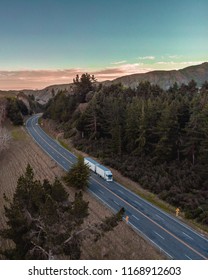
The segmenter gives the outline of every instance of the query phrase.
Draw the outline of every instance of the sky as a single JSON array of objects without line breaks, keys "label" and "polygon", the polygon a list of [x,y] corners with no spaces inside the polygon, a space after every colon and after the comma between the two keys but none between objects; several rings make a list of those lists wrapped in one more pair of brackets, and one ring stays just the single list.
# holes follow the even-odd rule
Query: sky
[{"label": "sky", "polygon": [[120,76],[136,73],[143,73],[155,70],[167,70],[178,69],[208,61],[208,0],[107,0],[103,1],[94,0],[0,0],[0,90],[19,89],[40,89],[53,84],[59,84],[70,83],[76,75],[87,72],[95,75],[98,81],[110,80]]}]

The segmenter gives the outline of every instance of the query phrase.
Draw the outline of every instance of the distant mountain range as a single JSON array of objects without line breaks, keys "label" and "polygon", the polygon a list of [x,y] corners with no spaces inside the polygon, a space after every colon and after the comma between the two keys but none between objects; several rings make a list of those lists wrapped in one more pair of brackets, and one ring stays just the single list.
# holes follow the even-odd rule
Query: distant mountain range
[{"label": "distant mountain range", "polygon": [[[199,65],[187,67],[183,69],[179,70],[163,71],[152,71],[147,73],[127,75],[113,80],[109,81],[102,82],[102,84],[107,86],[112,84],[121,83],[127,87],[136,88],[140,82],[144,81],[148,81],[152,84],[158,84],[162,89],[167,89],[172,86],[175,82],[179,85],[183,84],[188,84],[193,78],[196,82],[199,87],[206,81],[208,81],[208,62],[205,62]],[[74,90],[74,84],[73,83],[69,84],[52,85],[47,87],[41,90],[22,90],[26,95],[33,94],[40,103],[44,104],[52,97],[57,94],[58,91],[64,91],[69,94],[73,94]]]},{"label": "distant mountain range", "polygon": [[112,81],[107,81],[103,83],[107,85],[113,84],[120,83],[127,87],[136,88],[139,84],[140,82],[144,81],[148,81],[152,84],[156,84],[160,86],[161,88],[166,89],[170,88],[175,82],[179,85],[184,84],[188,84],[192,79],[196,81],[196,82],[199,87],[207,80],[208,82],[208,62],[206,62],[199,65],[187,67],[183,69],[179,70],[163,71],[152,71],[147,73],[127,75],[127,76],[120,77]]}]

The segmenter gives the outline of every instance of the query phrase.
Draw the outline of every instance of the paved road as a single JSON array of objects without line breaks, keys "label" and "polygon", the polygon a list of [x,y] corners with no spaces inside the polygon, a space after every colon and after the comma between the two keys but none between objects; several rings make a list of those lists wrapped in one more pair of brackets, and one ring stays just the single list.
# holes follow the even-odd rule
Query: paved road
[{"label": "paved road", "polygon": [[[166,213],[127,189],[115,181],[111,182],[107,182],[92,172],[89,181],[89,191],[106,205],[111,208],[114,212],[118,211],[121,207],[124,207],[129,218],[128,224],[167,255],[171,259],[183,260],[190,259],[199,260],[208,259],[208,240],[202,235],[181,222],[176,218]],[[26,123],[26,129],[31,136],[42,149],[60,166],[66,171],[76,162],[76,156],[71,153],[60,145],[43,131],[38,124],[39,115],[33,115]]]}]

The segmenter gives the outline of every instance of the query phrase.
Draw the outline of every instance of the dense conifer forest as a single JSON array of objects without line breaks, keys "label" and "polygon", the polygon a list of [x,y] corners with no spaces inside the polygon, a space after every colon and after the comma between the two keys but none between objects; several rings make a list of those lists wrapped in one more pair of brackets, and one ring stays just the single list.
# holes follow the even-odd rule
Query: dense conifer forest
[{"label": "dense conifer forest", "polygon": [[197,84],[193,80],[187,85],[178,86],[177,84],[165,91],[156,85],[152,85],[148,82],[141,82],[136,89],[124,88],[121,84],[106,86],[96,83],[95,78],[86,73],[79,77],[78,75],[74,81],[76,88],[74,95],[68,95],[63,92],[58,93],[46,106],[43,117],[56,121],[63,130],[66,138],[71,138],[76,147],[98,158],[105,164],[115,168],[125,175],[139,183],[145,188],[156,194],[162,199],[184,211],[187,218],[196,219],[199,223],[208,224],[208,82],[205,82],[201,88],[197,88]]}]

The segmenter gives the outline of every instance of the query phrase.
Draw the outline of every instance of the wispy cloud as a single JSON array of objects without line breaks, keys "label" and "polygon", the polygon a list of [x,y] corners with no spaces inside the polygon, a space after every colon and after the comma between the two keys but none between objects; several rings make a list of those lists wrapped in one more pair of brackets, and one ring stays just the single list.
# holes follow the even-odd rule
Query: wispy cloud
[{"label": "wispy cloud", "polygon": [[173,59],[177,59],[183,57],[180,55],[168,55],[168,58]]},{"label": "wispy cloud", "polygon": [[27,89],[42,88],[51,84],[70,83],[75,76],[76,74],[80,74],[84,72],[85,72],[85,70],[80,68],[73,68],[75,69],[53,70],[30,70],[4,71],[0,71],[0,89],[8,90],[11,89],[18,89],[16,90],[23,89]]},{"label": "wispy cloud", "polygon": [[144,67],[143,63],[134,63],[132,64],[125,64],[115,67],[108,67],[95,72],[94,73],[98,79],[99,80],[104,80],[113,79],[121,76],[133,74],[138,73],[145,73],[154,69],[147,67],[149,68]]},{"label": "wispy cloud", "polygon": [[157,65],[162,65],[177,66],[184,66],[193,65],[197,65],[203,63],[203,61],[184,61],[180,62],[174,61],[161,61],[154,63]]},{"label": "wispy cloud", "polygon": [[113,62],[110,64],[115,65],[123,64],[127,62],[126,60],[122,60],[124,61]]},{"label": "wispy cloud", "polygon": [[8,90],[17,89],[17,90],[24,89],[28,89],[43,88],[49,85],[58,84],[71,83],[76,75],[80,75],[83,73],[87,72],[91,74],[94,74],[98,81],[102,81],[110,79],[110,80],[121,76],[137,73],[145,73],[154,69],[143,67],[143,63],[134,63],[132,64],[125,64],[107,67],[103,69],[92,71],[92,69],[77,68],[60,70],[31,70],[9,71],[0,71],[0,89]]},{"label": "wispy cloud", "polygon": [[146,56],[142,57],[138,57],[138,59],[143,60],[155,60],[155,56]]}]

